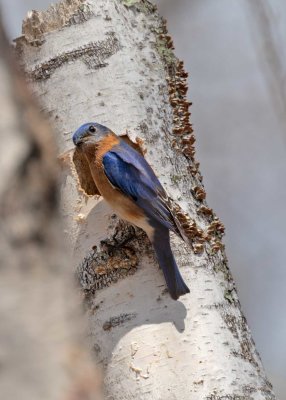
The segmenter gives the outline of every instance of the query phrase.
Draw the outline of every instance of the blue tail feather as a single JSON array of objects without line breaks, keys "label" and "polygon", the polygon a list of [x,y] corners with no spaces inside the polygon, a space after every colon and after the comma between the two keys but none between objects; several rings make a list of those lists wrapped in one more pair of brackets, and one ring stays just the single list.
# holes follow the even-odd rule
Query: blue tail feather
[{"label": "blue tail feather", "polygon": [[155,231],[154,239],[153,244],[157,257],[159,264],[162,269],[168,288],[170,294],[173,299],[176,300],[181,296],[185,294],[190,292],[181,275],[173,255],[170,245],[169,231],[166,229],[160,229],[160,231]]}]

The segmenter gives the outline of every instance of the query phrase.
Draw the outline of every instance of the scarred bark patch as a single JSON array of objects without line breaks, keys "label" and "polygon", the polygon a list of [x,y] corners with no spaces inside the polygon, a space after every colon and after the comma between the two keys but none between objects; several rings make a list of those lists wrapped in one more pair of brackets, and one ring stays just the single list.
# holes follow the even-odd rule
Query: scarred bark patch
[{"label": "scarred bark patch", "polygon": [[79,266],[77,273],[79,281],[87,296],[93,294],[97,291],[109,286],[117,281],[135,273],[138,268],[139,262],[139,253],[141,259],[142,253],[146,253],[151,249],[151,245],[145,233],[140,229],[132,226],[116,218],[116,216],[112,216],[110,220],[110,234],[108,238],[101,242],[99,246],[95,246],[87,255]]},{"label": "scarred bark patch", "polygon": [[97,69],[105,67],[109,64],[105,61],[121,49],[119,41],[113,32],[109,32],[106,39],[96,42],[91,42],[84,46],[62,53],[35,67],[32,71],[28,71],[27,74],[30,79],[34,81],[40,81],[47,80],[55,71],[57,69],[66,64],[80,59],[91,69]]}]

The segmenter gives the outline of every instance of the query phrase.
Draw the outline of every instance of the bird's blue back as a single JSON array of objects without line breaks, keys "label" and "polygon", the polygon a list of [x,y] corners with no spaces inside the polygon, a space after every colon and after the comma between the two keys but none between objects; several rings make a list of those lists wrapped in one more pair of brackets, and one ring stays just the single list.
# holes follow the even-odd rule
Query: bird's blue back
[{"label": "bird's blue back", "polygon": [[135,203],[142,209],[149,220],[151,225],[155,225],[160,224],[169,229],[177,231],[171,214],[166,203],[168,198],[158,179],[149,165],[141,154],[134,149],[121,139],[120,142],[104,155],[103,160],[104,170],[108,178],[113,185],[118,188],[126,195],[132,198]]}]

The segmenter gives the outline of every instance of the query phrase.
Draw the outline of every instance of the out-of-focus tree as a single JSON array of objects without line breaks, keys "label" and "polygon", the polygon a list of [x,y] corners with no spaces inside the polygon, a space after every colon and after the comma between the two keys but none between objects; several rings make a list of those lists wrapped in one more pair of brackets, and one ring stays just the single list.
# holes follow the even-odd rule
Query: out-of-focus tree
[{"label": "out-of-focus tree", "polygon": [[38,106],[30,92],[17,66],[0,22],[0,79],[1,83],[0,100],[0,167],[1,171],[0,190],[0,290],[1,294],[0,311],[0,392],[3,399],[23,400],[54,399],[70,400],[99,399],[99,379],[88,351],[84,344],[83,330],[84,326],[80,305],[70,265],[70,251],[62,239],[63,227],[59,210],[59,169],[57,165],[55,140],[50,126],[41,114]]}]

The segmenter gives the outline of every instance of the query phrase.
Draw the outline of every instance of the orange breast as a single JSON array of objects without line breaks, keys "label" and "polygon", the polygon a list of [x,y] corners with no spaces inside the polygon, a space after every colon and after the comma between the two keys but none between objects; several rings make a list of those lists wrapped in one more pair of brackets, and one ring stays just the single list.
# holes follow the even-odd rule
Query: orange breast
[{"label": "orange breast", "polygon": [[119,144],[119,139],[114,134],[110,134],[99,142],[94,153],[94,157],[88,157],[88,160],[92,176],[100,193],[105,199],[119,215],[121,217],[141,227],[141,220],[145,218],[143,211],[129,198],[111,184],[104,171],[102,160],[105,153],[112,149],[113,146]]}]

